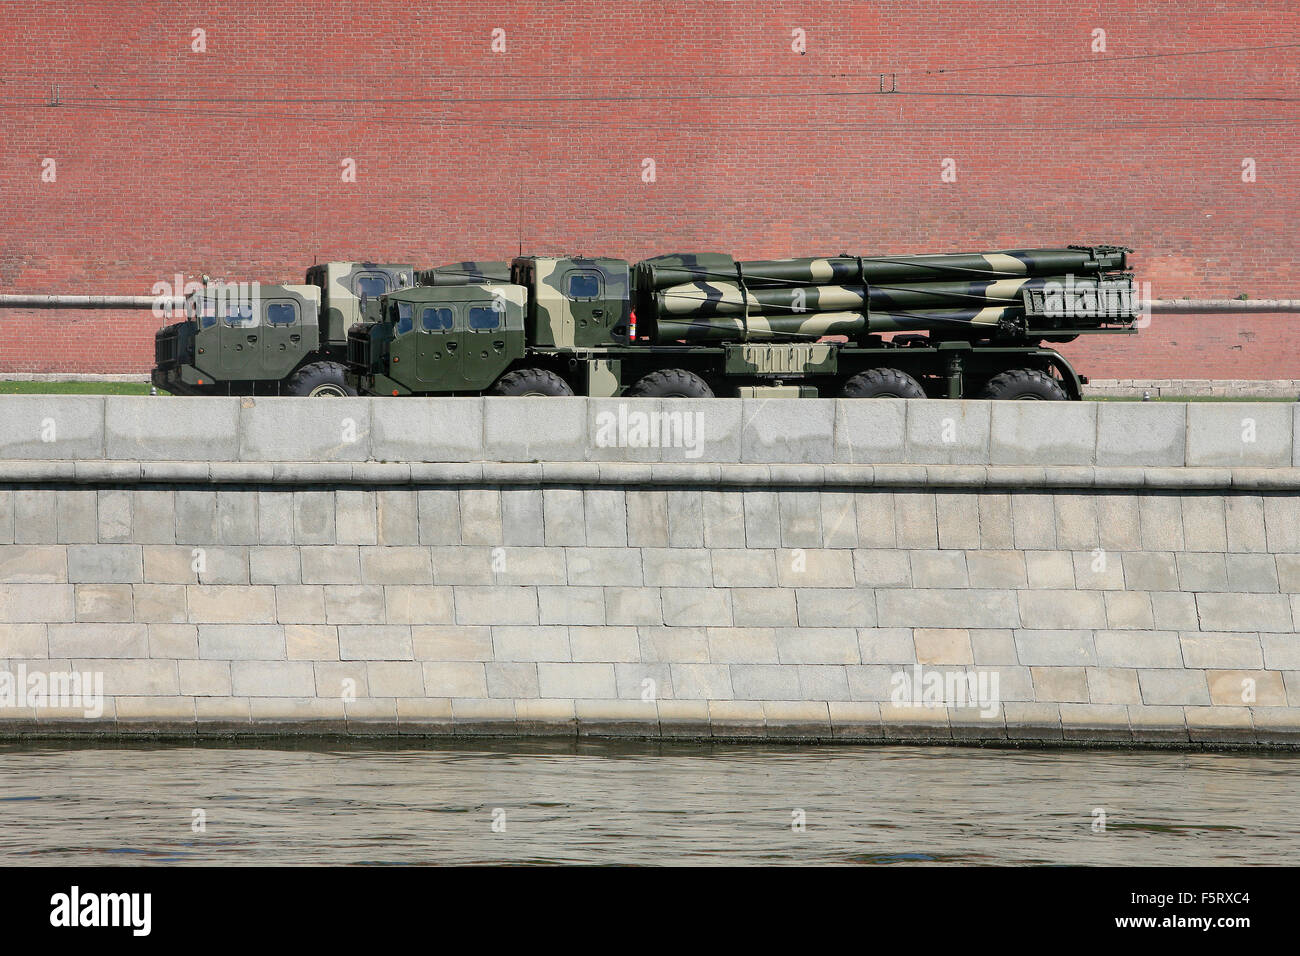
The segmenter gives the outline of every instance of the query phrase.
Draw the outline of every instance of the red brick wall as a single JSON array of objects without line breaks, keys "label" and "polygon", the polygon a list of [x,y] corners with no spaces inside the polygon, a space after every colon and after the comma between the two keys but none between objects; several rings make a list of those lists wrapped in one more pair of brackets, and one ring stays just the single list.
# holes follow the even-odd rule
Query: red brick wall
[{"label": "red brick wall", "polygon": [[[1300,205],[1299,48],[1154,58],[1104,59],[1300,42],[1300,7],[1292,0],[1229,2],[769,2],[449,2],[445,3],[265,1],[193,3],[18,2],[0,8],[0,292],[105,292],[142,295],[175,273],[297,282],[312,259],[376,258],[430,265],[461,258],[504,258],[525,251],[602,253],[634,259],[670,251],[725,250],[739,257],[950,251],[1110,241],[1135,246],[1138,272],[1157,296],[1300,297],[1294,219]],[[1295,317],[1162,318],[1136,338],[1066,347],[1093,377],[1300,377]],[[149,313],[0,311],[0,371],[145,371],[157,322]],[[897,95],[819,95],[878,90],[880,72],[897,72]],[[339,181],[343,157],[357,160],[357,182]],[[793,28],[807,31],[806,56],[791,51]],[[494,27],[506,30],[506,53],[489,51]],[[207,53],[190,52],[193,29],[206,30]],[[957,182],[940,181],[943,158],[956,160]],[[656,160],[657,182],[641,182],[643,158]],[[1243,158],[1257,161],[1257,182],[1242,183]],[[57,181],[40,182],[44,158],[57,161]],[[1090,52],[1096,28],[1106,30],[1107,52]],[[1205,99],[1273,95],[1293,101]],[[46,106],[57,84],[61,107]],[[958,94],[1060,94],[1056,97]]]}]

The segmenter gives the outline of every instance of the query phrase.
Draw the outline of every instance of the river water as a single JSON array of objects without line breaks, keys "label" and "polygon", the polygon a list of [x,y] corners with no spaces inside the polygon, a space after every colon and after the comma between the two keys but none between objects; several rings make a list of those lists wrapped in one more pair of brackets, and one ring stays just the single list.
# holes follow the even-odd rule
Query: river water
[{"label": "river water", "polygon": [[355,742],[289,741],[256,746],[0,744],[0,862],[6,865],[187,863],[234,864],[469,864],[524,863],[690,864],[1291,864],[1300,863],[1300,756],[1100,750],[1025,751],[936,747],[791,747],[494,741],[397,747]]}]

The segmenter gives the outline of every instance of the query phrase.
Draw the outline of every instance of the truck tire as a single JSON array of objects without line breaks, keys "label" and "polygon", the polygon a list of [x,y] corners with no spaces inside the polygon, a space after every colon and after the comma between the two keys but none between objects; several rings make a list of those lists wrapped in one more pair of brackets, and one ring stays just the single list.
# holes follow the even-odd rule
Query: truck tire
[{"label": "truck tire", "polygon": [[662,397],[707,398],[715,397],[713,391],[704,380],[694,373],[681,369],[664,369],[646,375],[633,385],[626,393],[628,397]]},{"label": "truck tire", "polygon": [[574,393],[566,381],[554,373],[543,369],[525,368],[503,375],[492,388],[491,393],[495,395],[506,396],[572,396]]},{"label": "truck tire", "polygon": [[886,368],[879,368],[860,373],[850,378],[844,385],[841,392],[842,397],[849,398],[925,398],[926,394],[916,379],[901,370]]},{"label": "truck tire", "polygon": [[1014,369],[997,375],[990,379],[980,394],[980,398],[999,400],[1044,400],[1061,401],[1068,400],[1068,396],[1063,387],[1051,376],[1041,371],[1029,369]]},{"label": "truck tire", "polygon": [[343,365],[328,361],[321,361],[305,365],[292,374],[285,382],[284,393],[293,396],[318,397],[352,397],[359,393],[347,383],[344,375],[345,369]]}]

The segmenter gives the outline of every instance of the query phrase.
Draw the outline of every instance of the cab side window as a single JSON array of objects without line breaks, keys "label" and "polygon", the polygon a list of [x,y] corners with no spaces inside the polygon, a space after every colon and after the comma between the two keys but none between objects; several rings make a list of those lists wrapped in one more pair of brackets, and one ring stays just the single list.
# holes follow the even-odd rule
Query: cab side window
[{"label": "cab side window", "polygon": [[200,329],[212,328],[216,323],[215,309],[210,306],[203,308],[204,303],[202,299],[189,299],[186,304],[186,310],[187,318],[196,321]]},{"label": "cab side window", "polygon": [[358,298],[376,298],[386,293],[391,289],[388,277],[381,273],[363,273],[355,279],[355,292]]},{"label": "cab side window", "polygon": [[228,327],[237,328],[252,328],[259,325],[259,318],[253,309],[252,305],[247,303],[230,303],[225,306],[224,322]]},{"label": "cab side window", "polygon": [[601,278],[598,272],[573,272],[568,275],[566,290],[568,299],[595,299],[600,297],[601,287]]},{"label": "cab side window", "polygon": [[453,321],[453,314],[451,308],[443,308],[427,307],[422,310],[421,317],[421,328],[427,332],[442,332],[451,330]]},{"label": "cab side window", "polygon": [[501,313],[489,305],[471,305],[468,311],[468,326],[471,331],[488,331],[500,328]]},{"label": "cab side window", "polygon": [[297,323],[298,317],[298,312],[296,304],[290,301],[268,302],[265,309],[265,321],[268,326],[279,327],[291,326]]},{"label": "cab side window", "polygon": [[413,307],[411,303],[407,302],[398,302],[393,308],[393,312],[397,327],[397,334],[402,334],[410,332],[413,327]]}]

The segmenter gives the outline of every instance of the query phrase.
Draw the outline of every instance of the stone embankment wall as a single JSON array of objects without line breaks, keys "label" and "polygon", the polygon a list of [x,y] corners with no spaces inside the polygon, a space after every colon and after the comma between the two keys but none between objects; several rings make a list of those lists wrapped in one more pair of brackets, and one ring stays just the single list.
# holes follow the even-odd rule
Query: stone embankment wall
[{"label": "stone embankment wall", "polygon": [[7,397],[0,403],[0,728],[9,735],[88,733],[608,734],[796,739],[1290,745],[1300,740],[1300,508],[1296,406],[1281,403],[1065,404],[920,401],[689,401],[550,399],[353,400]]}]

